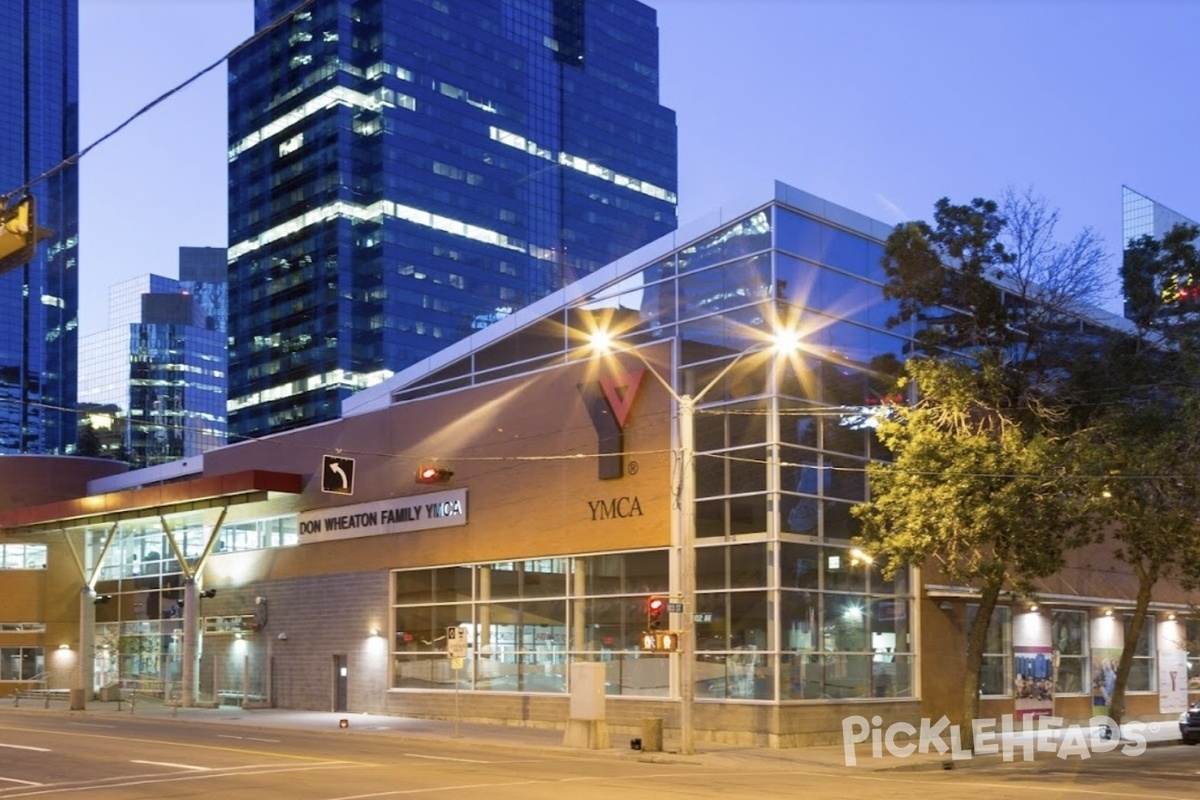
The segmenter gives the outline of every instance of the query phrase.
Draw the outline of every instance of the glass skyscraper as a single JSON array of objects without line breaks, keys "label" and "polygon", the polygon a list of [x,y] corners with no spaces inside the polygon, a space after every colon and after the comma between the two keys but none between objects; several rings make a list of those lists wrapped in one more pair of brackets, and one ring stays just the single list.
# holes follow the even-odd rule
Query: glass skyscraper
[{"label": "glass skyscraper", "polygon": [[[111,455],[113,447],[120,447],[119,457],[140,468],[198,455],[226,443],[225,260],[224,248],[180,247],[180,280],[149,274],[125,281],[109,289],[109,328],[81,339],[79,396],[105,455]],[[115,432],[106,436],[103,428]]]},{"label": "glass skyscraper", "polygon": [[1122,191],[1123,223],[1123,247],[1127,248],[1130,241],[1147,235],[1156,238],[1161,238],[1177,224],[1190,225],[1200,224],[1195,221],[1124,185]]},{"label": "glass skyscraper", "polygon": [[674,112],[659,104],[657,24],[654,10],[633,0],[461,0],[449,4],[420,0],[319,0],[274,27],[270,25],[297,5],[295,0],[256,0],[256,40],[229,61],[230,429],[238,437],[257,436],[339,417],[342,400],[673,230],[676,225],[677,143]]},{"label": "glass skyscraper", "polygon": [[59,454],[73,452],[77,438],[74,414],[78,305],[78,168],[55,169],[78,150],[78,0],[0,0],[0,135],[0,197],[17,196],[26,185],[36,201],[38,226],[52,232],[28,265],[0,275],[0,453],[36,453]]},{"label": "glass skyscraper", "polygon": [[[1126,186],[1122,186],[1123,250],[1127,251],[1131,242],[1144,236],[1148,236],[1160,240],[1177,225],[1185,225],[1196,226],[1200,223]],[[1127,306],[1126,315],[1130,313]]]}]

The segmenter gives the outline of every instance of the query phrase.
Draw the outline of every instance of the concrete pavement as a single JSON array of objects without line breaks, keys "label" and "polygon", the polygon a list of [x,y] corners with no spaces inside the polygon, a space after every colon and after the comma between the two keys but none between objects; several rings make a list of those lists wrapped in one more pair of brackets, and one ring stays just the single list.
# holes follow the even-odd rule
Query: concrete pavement
[{"label": "concrete pavement", "polygon": [[879,771],[961,769],[1060,758],[1076,761],[1084,757],[1135,756],[1144,748],[1181,744],[1177,724],[1173,718],[1124,724],[1120,739],[1107,738],[1101,730],[1066,726],[1041,732],[1000,734],[976,739],[977,750],[994,748],[993,752],[957,753],[951,730],[933,725],[925,731],[873,729],[867,720],[851,730],[852,738],[862,739],[859,744],[778,749],[697,741],[695,755],[682,755],[668,735],[661,753],[632,750],[629,735],[611,735],[612,747],[601,751],[564,747],[564,730],[558,729],[484,724],[380,715],[224,706],[217,708],[179,708],[150,699],[136,702],[87,702],[85,710],[70,710],[65,702],[22,702],[19,708],[0,703],[0,718],[15,714],[52,713],[88,717],[131,715],[252,729],[291,729],[338,734],[389,735],[397,738],[477,742],[488,746],[563,753],[587,754],[663,763],[725,764],[731,768],[781,768],[788,765],[810,769]]}]

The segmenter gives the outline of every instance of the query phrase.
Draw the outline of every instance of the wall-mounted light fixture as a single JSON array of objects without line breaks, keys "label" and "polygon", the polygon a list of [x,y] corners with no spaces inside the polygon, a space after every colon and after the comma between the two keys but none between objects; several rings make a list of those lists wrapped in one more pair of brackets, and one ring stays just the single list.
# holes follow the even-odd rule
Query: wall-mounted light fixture
[{"label": "wall-mounted light fixture", "polygon": [[111,595],[106,594],[104,595],[98,595],[93,601],[95,605],[99,605],[108,603],[112,599]]},{"label": "wall-mounted light fixture", "polygon": [[63,643],[58,646],[59,651],[60,650],[69,650],[71,649],[69,644]]},{"label": "wall-mounted light fixture", "polygon": [[1174,621],[1176,618],[1176,614],[1174,613],[1169,613],[1167,617],[1168,621]]},{"label": "wall-mounted light fixture", "polygon": [[1031,603],[1029,607],[1029,611],[1032,612],[1037,612],[1039,607],[1036,603]]},{"label": "wall-mounted light fixture", "polygon": [[1111,609],[1105,609],[1104,614],[1107,618],[1113,616],[1113,610]]},{"label": "wall-mounted light fixture", "polygon": [[370,629],[370,636],[372,637],[376,637],[380,636],[380,632],[378,628],[374,628]]}]

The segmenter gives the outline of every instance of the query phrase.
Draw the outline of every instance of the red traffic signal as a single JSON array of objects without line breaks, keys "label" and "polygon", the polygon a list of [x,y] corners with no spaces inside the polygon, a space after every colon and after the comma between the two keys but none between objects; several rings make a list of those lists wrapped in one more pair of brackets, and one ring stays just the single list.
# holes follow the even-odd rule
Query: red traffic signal
[{"label": "red traffic signal", "polygon": [[422,484],[435,484],[448,482],[454,475],[453,471],[446,468],[430,465],[420,466],[415,475],[415,482]]},{"label": "red traffic signal", "polygon": [[661,617],[667,606],[667,599],[659,596],[650,596],[646,602],[647,630],[652,632],[658,625]]}]

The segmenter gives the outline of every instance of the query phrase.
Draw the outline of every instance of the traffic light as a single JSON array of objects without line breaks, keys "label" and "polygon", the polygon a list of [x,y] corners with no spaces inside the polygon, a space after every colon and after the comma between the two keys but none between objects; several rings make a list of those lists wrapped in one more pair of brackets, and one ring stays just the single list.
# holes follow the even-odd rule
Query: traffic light
[{"label": "traffic light", "polygon": [[655,596],[650,596],[646,603],[646,613],[647,617],[646,626],[646,631],[653,631],[658,627],[663,612],[666,610],[667,602],[666,598]]},{"label": "traffic light", "polygon": [[436,484],[449,482],[455,473],[449,469],[432,465],[422,465],[418,469],[415,475],[415,482],[422,484]]},{"label": "traffic light", "polygon": [[14,205],[0,208],[0,274],[28,264],[33,258],[37,243],[49,237],[52,231],[37,227],[35,201],[31,194],[18,199]]},{"label": "traffic light", "polygon": [[641,649],[648,652],[677,652],[679,645],[679,633],[675,631],[646,631],[641,636]]}]

